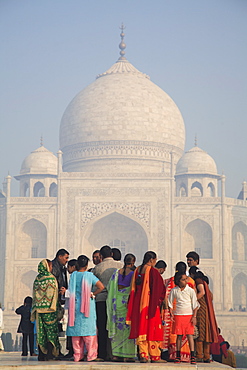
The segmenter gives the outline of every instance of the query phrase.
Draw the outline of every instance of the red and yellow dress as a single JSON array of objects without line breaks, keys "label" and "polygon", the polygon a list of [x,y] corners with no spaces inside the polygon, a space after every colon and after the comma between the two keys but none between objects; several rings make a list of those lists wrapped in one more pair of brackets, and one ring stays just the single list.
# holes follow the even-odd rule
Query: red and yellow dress
[{"label": "red and yellow dress", "polygon": [[[160,309],[162,303],[165,295],[165,289],[163,280],[157,269],[147,265],[144,272],[140,274],[139,272],[139,268],[136,269],[132,279],[130,296],[128,305],[128,309],[125,323],[131,326],[129,339],[137,339],[136,343],[139,345],[139,352],[141,357],[149,358],[152,360],[156,361],[160,359],[160,354],[159,345],[163,338],[163,332]],[[140,278],[140,284],[136,285],[136,278]]]}]

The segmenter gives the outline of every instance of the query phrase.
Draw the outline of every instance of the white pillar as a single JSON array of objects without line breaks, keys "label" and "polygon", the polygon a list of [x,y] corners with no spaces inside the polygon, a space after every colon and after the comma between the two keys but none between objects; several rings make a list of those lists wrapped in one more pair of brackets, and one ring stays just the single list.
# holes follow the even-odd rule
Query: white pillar
[{"label": "white pillar", "polygon": [[227,224],[226,226],[227,218],[227,207],[225,197],[225,180],[226,178],[224,174],[221,177],[221,247],[222,245],[221,252],[221,275],[222,273],[221,279],[222,285],[221,289],[222,293],[222,309],[227,310],[230,302],[230,294],[231,288],[229,287],[229,283],[231,280],[230,272],[228,267],[230,258],[228,238],[227,237]]},{"label": "white pillar", "polygon": [[57,250],[60,249],[60,232],[61,212],[61,178],[60,178],[62,170],[62,152],[60,149],[57,153],[58,160],[57,165],[57,204],[56,231],[56,248]]},{"label": "white pillar", "polygon": [[5,281],[4,281],[2,286],[6,287],[5,288],[4,293],[4,306],[7,302],[8,295],[8,291],[7,287],[11,287],[11,282],[9,281],[10,277],[12,274],[13,265],[11,262],[11,252],[12,254],[11,242],[10,237],[11,239],[11,232],[10,227],[11,229],[10,216],[10,208],[11,186],[11,177],[9,174],[6,178],[6,209],[5,218],[6,216],[5,225],[6,230],[5,245],[5,252],[4,271]]},{"label": "white pillar", "polygon": [[172,150],[170,154],[171,156],[170,179],[170,256],[171,266],[169,266],[169,269],[171,269],[171,274],[173,274],[173,269],[174,265],[177,261],[177,248],[175,248],[176,239],[175,235],[176,229],[175,231],[174,211],[174,200],[175,192],[174,169],[174,153]]}]

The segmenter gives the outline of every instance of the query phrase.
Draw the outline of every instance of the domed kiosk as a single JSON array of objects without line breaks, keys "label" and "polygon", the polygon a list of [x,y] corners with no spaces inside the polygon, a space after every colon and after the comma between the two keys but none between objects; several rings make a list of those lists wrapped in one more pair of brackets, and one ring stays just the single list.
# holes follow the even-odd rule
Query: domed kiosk
[{"label": "domed kiosk", "polygon": [[43,146],[43,143],[41,139],[41,146],[32,152],[26,157],[22,163],[20,173],[19,175],[14,177],[20,182],[20,196],[26,197],[27,196],[41,197],[48,196],[57,196],[57,157],[50,151]]},{"label": "domed kiosk", "polygon": [[42,174],[57,175],[57,158],[52,152],[47,149],[41,143],[41,146],[32,152],[26,157],[22,163],[20,173],[22,175],[33,174],[31,175],[38,174]]},{"label": "domed kiosk", "polygon": [[193,148],[186,152],[185,153],[180,159],[177,164],[176,169],[176,175],[192,174],[217,175],[217,169],[216,164],[213,158],[205,151],[201,149],[197,146],[194,146]]},{"label": "domed kiosk", "polygon": [[184,154],[179,160],[176,167],[176,190],[177,196],[217,196],[217,181],[221,178],[217,173],[217,169],[216,164],[213,158],[206,152],[198,147],[196,142],[195,146]]},{"label": "domed kiosk", "polygon": [[174,151],[174,159],[176,163],[183,153],[185,140],[185,129],[183,119],[178,108],[172,99],[160,88],[151,81],[148,76],[138,71],[124,56],[125,45],[123,41],[124,32],[121,33],[122,40],[120,44],[121,56],[118,60],[109,70],[97,76],[96,80],[77,95],[68,106],[63,115],[60,128],[60,147],[63,153],[63,170],[69,172],[100,172],[104,171],[117,172],[159,172],[169,170],[170,158],[170,152]]}]

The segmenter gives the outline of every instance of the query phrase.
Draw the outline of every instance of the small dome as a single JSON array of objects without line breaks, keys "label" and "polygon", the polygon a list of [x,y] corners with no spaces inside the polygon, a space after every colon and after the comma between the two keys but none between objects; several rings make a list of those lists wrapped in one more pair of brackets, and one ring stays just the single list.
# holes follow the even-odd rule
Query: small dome
[{"label": "small dome", "polygon": [[176,175],[189,174],[200,174],[217,175],[217,169],[216,164],[214,160],[208,153],[196,146],[195,146],[184,154],[180,159],[177,164],[176,169]]},{"label": "small dome", "polygon": [[28,174],[46,174],[57,175],[57,157],[50,151],[43,146],[40,146],[40,147],[29,154],[24,160],[22,164],[20,173],[21,175]]}]

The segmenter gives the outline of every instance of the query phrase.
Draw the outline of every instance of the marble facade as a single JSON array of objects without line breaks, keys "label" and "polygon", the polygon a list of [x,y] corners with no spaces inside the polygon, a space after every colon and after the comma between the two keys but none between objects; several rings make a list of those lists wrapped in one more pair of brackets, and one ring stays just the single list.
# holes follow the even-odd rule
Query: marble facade
[{"label": "marble facade", "polygon": [[200,268],[208,275],[213,293],[217,318],[226,338],[234,345],[240,345],[243,339],[247,342],[247,313],[239,310],[247,307],[247,187],[245,183],[238,199],[227,198],[225,194],[225,176],[218,175],[215,162],[208,154],[196,146],[184,154],[185,131],[182,116],[170,97],[128,62],[122,54],[117,62],[74,98],[65,111],[60,128],[60,149],[56,156],[42,145],[28,156],[23,162],[20,173],[14,178],[20,182],[20,197],[13,197],[10,190],[11,176],[7,177],[0,195],[0,246],[1,250],[0,269],[0,279],[4,282],[0,294],[0,301],[4,307],[5,331],[16,332],[18,318],[13,311],[22,303],[25,296],[32,294],[32,283],[36,275],[38,262],[44,258],[53,259],[57,250],[63,248],[69,250],[72,259],[83,253],[91,257],[93,251],[105,244],[117,247],[124,253],[133,252],[139,263],[147,250],[154,250],[160,259],[166,260],[168,267],[165,277],[173,276],[175,263],[186,259],[185,254],[194,249],[201,255]]}]

